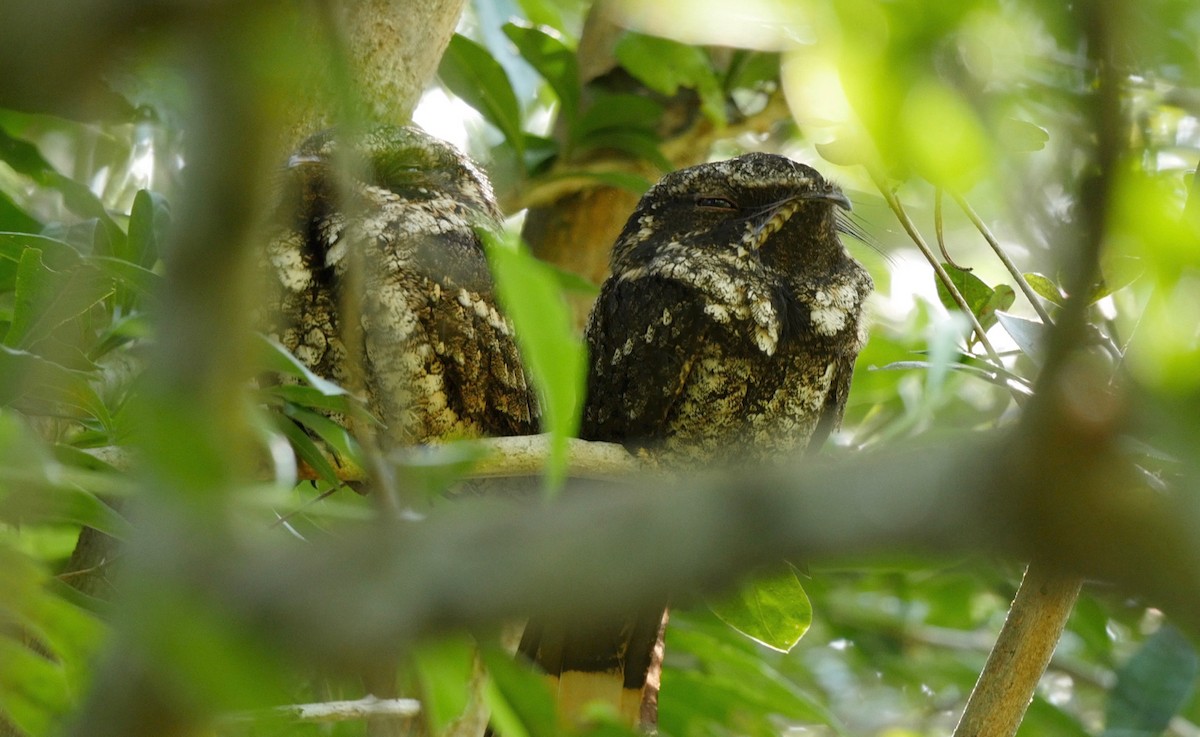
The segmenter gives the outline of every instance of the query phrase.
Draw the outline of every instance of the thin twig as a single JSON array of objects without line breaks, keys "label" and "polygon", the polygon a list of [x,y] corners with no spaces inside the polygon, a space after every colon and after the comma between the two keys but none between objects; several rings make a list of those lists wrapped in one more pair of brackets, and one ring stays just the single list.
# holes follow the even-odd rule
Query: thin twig
[{"label": "thin twig", "polygon": [[939,250],[945,261],[955,268],[961,271],[971,271],[971,268],[960,266],[949,254],[945,244],[944,233],[943,206],[944,190],[940,187],[935,187],[934,216],[935,232]]},{"label": "thin twig", "polygon": [[1047,326],[1052,326],[1053,322],[1048,312],[1041,303],[1040,298],[1028,283],[1021,271],[1008,255],[990,230],[967,201],[959,193],[952,193],[953,198],[987,242],[1007,269],[1042,321]]},{"label": "thin twig", "polygon": [[951,279],[923,238],[897,198],[880,175],[868,166],[868,172],[873,182],[910,237],[928,260],[938,277],[963,313],[967,316],[981,344],[990,357],[997,365],[1001,365],[1001,359],[988,339],[986,333],[960,291],[956,288]]}]

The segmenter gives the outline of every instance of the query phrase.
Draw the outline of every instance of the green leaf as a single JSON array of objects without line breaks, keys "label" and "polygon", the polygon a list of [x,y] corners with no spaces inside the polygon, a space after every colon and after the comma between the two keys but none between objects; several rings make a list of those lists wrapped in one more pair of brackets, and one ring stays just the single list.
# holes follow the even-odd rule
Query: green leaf
[{"label": "green leaf", "polygon": [[58,270],[68,269],[78,264],[82,256],[79,250],[64,240],[47,236],[5,232],[0,234],[0,258],[19,262],[27,249],[34,249],[41,252],[43,262],[51,268]]},{"label": "green leaf", "polygon": [[555,702],[542,676],[527,667],[523,667],[506,652],[496,647],[483,647],[481,654],[488,671],[490,678],[485,694],[492,713],[492,721],[498,732],[506,737],[558,737],[560,733]]},{"label": "green leaf", "polygon": [[302,380],[308,385],[329,396],[336,396],[348,394],[346,390],[334,383],[315,374],[297,358],[275,339],[259,334],[259,340],[260,349],[258,359],[260,364],[265,370],[277,372],[286,376],[291,376]]},{"label": "green leaf", "polygon": [[635,33],[627,33],[617,43],[614,53],[626,70],[650,89],[669,96],[676,94],[681,86],[693,89],[700,95],[702,112],[719,127],[726,124],[725,93],[707,54],[702,48],[672,40]]},{"label": "green leaf", "polygon": [[498,296],[506,314],[512,321],[524,364],[539,390],[543,427],[551,436],[551,451],[546,470],[546,482],[553,489],[564,479],[567,466],[568,440],[576,434],[579,424],[586,367],[586,352],[575,331],[570,310],[559,288],[559,279],[555,271],[532,256],[518,240],[481,230],[489,261],[496,279]]},{"label": "green leaf", "polygon": [[0,231],[15,231],[31,233],[38,233],[42,228],[42,223],[21,208],[4,192],[0,192]]},{"label": "green leaf", "polygon": [[1106,728],[1102,737],[1114,737],[1118,735],[1159,735],[1166,729],[1170,721],[1188,701],[1200,670],[1200,660],[1190,641],[1168,623],[1146,640],[1139,651],[1117,672],[1117,682],[1110,693],[1106,709]]},{"label": "green leaf", "polygon": [[3,344],[16,348],[28,349],[49,337],[55,330],[78,317],[111,294],[114,288],[112,280],[93,267],[82,265],[67,271],[56,271],[43,264],[41,251],[30,248],[23,253],[18,266],[13,320]]},{"label": "green leaf", "polygon": [[162,251],[161,245],[166,231],[170,223],[171,215],[169,205],[163,196],[148,190],[140,190],[135,197],[130,214],[126,247],[122,250],[115,253],[116,256],[134,264],[149,268],[157,261]]},{"label": "green leaf", "polygon": [[[949,276],[951,281],[964,298],[973,313],[978,316],[991,300],[994,290],[972,273],[955,267],[947,263],[942,263],[943,267]],[[960,309],[950,292],[940,279],[935,276],[936,287],[940,301],[948,310],[955,311]]]},{"label": "green leaf", "polygon": [[1039,273],[1033,272],[1023,274],[1026,281],[1036,294],[1056,305],[1062,305],[1065,299],[1063,292],[1051,279]]},{"label": "green leaf", "polygon": [[313,432],[346,463],[360,468],[363,467],[363,455],[360,447],[347,429],[325,416],[318,413],[306,410],[293,405],[284,408],[284,414],[298,422]]},{"label": "green leaf", "polygon": [[90,377],[88,373],[69,368],[32,353],[0,345],[0,407],[10,404],[17,399],[36,390],[38,394],[53,399],[66,399],[92,391],[88,384]]},{"label": "green leaf", "polygon": [[1000,284],[994,287],[992,293],[977,315],[982,327],[986,330],[997,322],[996,312],[1006,310],[1015,302],[1016,292],[1010,285]]},{"label": "green leaf", "polygon": [[315,471],[322,480],[335,486],[341,485],[337,472],[329,460],[309,434],[295,422],[284,416],[274,415],[275,426],[288,440],[297,456]]},{"label": "green leaf", "polygon": [[580,91],[579,72],[575,54],[563,42],[559,37],[541,29],[509,22],[503,26],[503,31],[514,44],[522,56],[546,81],[554,91],[560,102],[560,114],[571,126],[579,112]]},{"label": "green leaf", "polygon": [[812,608],[807,595],[792,566],[784,564],[779,568],[757,578],[724,599],[709,602],[710,609],[724,622],[749,638],[780,652],[789,652],[807,631],[812,623]]},{"label": "green leaf", "polygon": [[431,727],[430,734],[439,735],[468,708],[470,693],[464,684],[472,685],[475,674],[477,648],[473,640],[465,635],[444,637],[420,643],[410,654],[420,685],[422,716]]},{"label": "green leaf", "polygon": [[520,108],[510,81],[503,68],[484,47],[459,34],[454,34],[440,63],[439,76],[448,89],[477,110],[504,135],[509,144],[517,151],[519,159],[523,157],[524,135],[521,126]]},{"label": "green leaf", "polygon": [[601,132],[635,129],[648,135],[654,136],[656,127],[663,114],[663,106],[656,101],[641,95],[618,93],[620,94],[597,94],[584,114],[579,120],[572,134],[573,139],[580,145],[586,144],[588,137]]}]

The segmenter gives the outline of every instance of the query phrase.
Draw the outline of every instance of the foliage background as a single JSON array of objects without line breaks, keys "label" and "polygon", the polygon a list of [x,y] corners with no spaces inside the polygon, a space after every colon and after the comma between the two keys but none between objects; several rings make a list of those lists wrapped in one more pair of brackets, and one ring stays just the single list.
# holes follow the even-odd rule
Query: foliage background
[{"label": "foliage background", "polygon": [[[878,283],[872,339],[861,357],[843,430],[826,455],[852,463],[860,452],[953,444],[967,434],[1015,433],[1050,348],[1038,323],[1061,317],[1066,295],[1087,284],[1088,365],[1104,390],[1089,396],[1099,424],[1117,413],[1120,456],[1144,468],[1142,492],[1187,500],[1193,489],[1200,375],[1197,223],[1185,207],[1200,147],[1196,114],[1198,9],[1178,0],[1143,3],[893,2],[609,3],[599,10],[580,0],[480,1],[467,8],[416,117],[486,162],[504,206],[542,263],[517,261],[508,280],[551,279],[565,299],[540,304],[526,330],[543,332],[585,313],[614,234],[638,195],[662,170],[751,149],[780,150],[833,176],[850,194],[863,239],[848,242]],[[313,546],[352,538],[382,514],[370,501],[344,492],[312,504],[337,478],[303,427],[349,464],[370,465],[371,456],[315,410],[348,408],[355,401],[252,336],[252,255],[289,111],[316,61],[294,45],[295,18],[273,6],[157,9],[150,3],[129,17],[97,2],[90,32],[71,22],[41,36],[84,51],[122,42],[94,68],[35,54],[15,81],[0,84],[0,725],[10,734],[101,733],[100,715],[124,713],[146,733],[364,733],[364,724],[299,725],[263,715],[270,706],[362,696],[362,687],[331,645],[287,648],[217,605],[158,553],[197,534],[245,555],[294,541]],[[693,597],[673,613],[661,710],[663,734],[950,734],[1012,597],[1022,566],[982,544],[979,552],[894,550],[812,561],[802,582],[811,604],[811,629],[788,654],[736,634]],[[1193,645],[1140,593],[1099,581],[1088,584],[1021,731],[1030,735],[1198,734]],[[410,678],[432,733],[452,733],[477,670],[471,641],[460,630],[420,641]],[[555,731],[536,686],[486,646],[489,703],[531,736]],[[931,249],[938,229],[954,262],[972,271],[949,270],[991,341],[983,348],[905,229],[897,202]],[[399,490],[443,490],[470,462],[473,451],[454,448],[400,466]],[[560,375],[569,361],[552,352],[538,363],[549,406],[568,416],[578,399]],[[84,525],[126,543],[81,570],[77,548]],[[964,199],[1037,295],[1033,298],[995,256],[957,198]],[[1103,245],[1100,281],[1071,281],[1090,236]],[[384,614],[357,600],[329,627],[349,631]],[[43,29],[61,7],[19,7],[14,28]],[[299,386],[255,389],[249,379],[264,368],[294,374]],[[793,593],[771,623],[809,623],[803,600]],[[297,481],[292,449],[322,474],[317,482]],[[317,12],[298,21],[327,31],[333,13]],[[454,515],[453,505],[419,502],[423,515]],[[346,118],[369,117],[350,99],[339,102]],[[1101,190],[1101,234],[1088,219]]]}]

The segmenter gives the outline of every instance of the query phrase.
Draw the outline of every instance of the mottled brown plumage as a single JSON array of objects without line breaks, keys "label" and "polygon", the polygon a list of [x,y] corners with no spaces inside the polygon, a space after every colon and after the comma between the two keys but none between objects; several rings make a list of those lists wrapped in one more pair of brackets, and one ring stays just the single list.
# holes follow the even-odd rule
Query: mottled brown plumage
[{"label": "mottled brown plumage", "polygon": [[[591,362],[581,435],[585,439],[619,442],[672,468],[769,462],[817,447],[841,421],[856,355],[866,341],[862,306],[873,287],[871,277],[840,243],[838,207],[849,209],[847,198],[813,169],[781,156],[756,153],[670,173],[645,194],[612,251],[612,273],[603,286],[586,330]],[[614,704],[631,721],[639,717],[663,606],[622,621],[554,623],[534,618],[520,649],[556,679],[561,693],[576,688],[565,684],[582,676],[585,695],[619,694]],[[596,674],[608,674],[613,686],[600,686]],[[643,710],[641,720],[653,719],[654,708]]]},{"label": "mottled brown plumage", "polygon": [[[288,161],[281,215],[285,224],[268,249],[269,268],[281,290],[275,332],[281,342],[318,375],[355,387],[353,360],[360,360],[369,409],[385,424],[384,439],[393,446],[469,437],[536,433],[536,405],[520,361],[510,322],[499,312],[477,228],[500,229],[500,215],[485,175],[456,149],[412,127],[379,126],[353,139],[349,146],[332,130],[308,138]],[[343,318],[352,309],[357,325]],[[347,350],[347,340],[356,340],[355,350]],[[358,175],[339,177],[341,170]]]}]

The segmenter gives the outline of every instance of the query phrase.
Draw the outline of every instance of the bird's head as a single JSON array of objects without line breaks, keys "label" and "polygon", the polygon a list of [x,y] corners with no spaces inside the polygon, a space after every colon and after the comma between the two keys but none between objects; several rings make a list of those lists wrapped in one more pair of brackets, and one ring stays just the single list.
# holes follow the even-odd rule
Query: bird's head
[{"label": "bird's head", "polygon": [[[386,197],[395,196],[412,203],[444,196],[475,208],[485,216],[499,218],[489,180],[472,161],[447,143],[411,126],[379,125],[362,132],[346,136],[336,129],[322,131],[305,140],[286,162],[286,172],[292,183],[299,186],[303,210],[312,216],[332,209],[340,193],[377,191]],[[344,189],[338,189],[339,173]]]},{"label": "bird's head", "polygon": [[851,203],[837,186],[825,180],[816,170],[783,156],[763,153],[751,153],[728,160],[702,164],[667,174],[643,196],[613,249],[613,271],[617,273],[648,263],[664,249],[724,249],[742,256],[787,268],[809,260],[840,256],[838,208],[848,211]]}]

